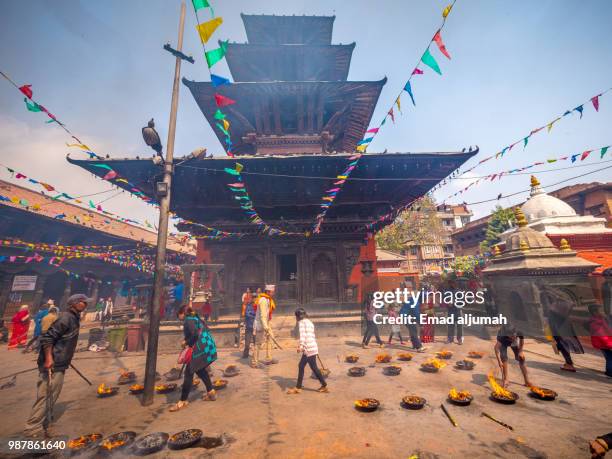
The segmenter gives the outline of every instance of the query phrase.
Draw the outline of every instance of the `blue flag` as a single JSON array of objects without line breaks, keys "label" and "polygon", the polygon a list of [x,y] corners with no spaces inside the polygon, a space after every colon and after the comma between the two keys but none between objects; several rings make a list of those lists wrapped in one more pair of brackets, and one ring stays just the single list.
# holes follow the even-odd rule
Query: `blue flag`
[{"label": "blue flag", "polygon": [[411,98],[413,105],[416,105],[415,102],[412,91],[410,81],[407,81],[406,86],[405,84],[404,90],[408,92]]},{"label": "blue flag", "polygon": [[211,74],[211,82],[213,87],[217,87],[223,85],[230,85],[231,83],[229,79],[213,74]]}]

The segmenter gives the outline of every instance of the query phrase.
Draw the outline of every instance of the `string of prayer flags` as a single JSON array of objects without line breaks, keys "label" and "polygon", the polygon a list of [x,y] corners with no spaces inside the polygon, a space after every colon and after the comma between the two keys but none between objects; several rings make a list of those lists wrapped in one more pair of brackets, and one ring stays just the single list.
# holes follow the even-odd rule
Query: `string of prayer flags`
[{"label": "string of prayer flags", "polygon": [[592,102],[593,106],[597,112],[599,109],[599,96],[601,95],[598,95],[593,97],[589,100]]},{"label": "string of prayer flags", "polygon": [[[455,2],[452,3],[445,7],[442,13],[443,19],[442,23],[430,40],[416,67],[412,71],[408,79],[395,99],[391,107],[383,118],[377,129],[383,126],[389,117],[395,125],[395,115],[393,107],[396,106],[401,115],[401,97],[403,90],[408,93],[414,106],[416,106],[413,89],[411,84],[411,80],[414,75],[423,75],[424,71],[418,67],[422,64],[430,68],[440,75],[442,75],[440,67],[437,61],[430,51],[431,44],[435,42],[439,50],[449,61],[451,57],[442,39],[441,33],[444,27],[448,16]],[[355,151],[362,153],[366,151],[367,145],[358,143]],[[378,134],[378,129],[374,135]]]},{"label": "string of prayer flags", "polygon": [[29,102],[27,98],[24,98],[24,101],[26,105],[27,110],[31,112],[41,112],[42,110],[40,106],[34,102]]},{"label": "string of prayer flags", "polygon": [[223,41],[219,43],[220,47],[209,51],[205,51],[205,56],[209,70],[211,68],[218,62],[224,58],[227,51],[228,41]]},{"label": "string of prayer flags", "polygon": [[[559,157],[546,159],[543,161],[538,161],[519,168],[516,168],[495,173],[479,177],[471,182],[465,187],[450,195],[442,201],[444,202],[449,199],[463,193],[473,186],[474,186],[483,181],[492,181],[496,179],[500,180],[504,176],[522,172],[533,167],[548,163],[552,163],[569,160],[572,165],[577,162],[579,157],[581,162],[588,158],[591,153],[599,149],[592,149],[571,155],[566,155]],[[452,177],[444,180],[430,190],[432,192],[440,188],[453,179]],[[605,146],[600,149],[600,159],[602,159],[610,146]]]},{"label": "string of prayer flags", "polygon": [[199,34],[200,38],[203,43],[207,43],[212,36],[216,29],[222,24],[223,20],[221,17],[216,17],[208,21],[197,25],[196,28]]},{"label": "string of prayer flags", "polygon": [[354,169],[357,167],[358,163],[362,156],[361,154],[356,154],[349,157],[349,162],[343,172],[336,177],[339,181],[334,182],[335,187],[328,189],[322,199],[321,209],[319,213],[315,218],[315,222],[312,229],[312,234],[319,234],[326,214],[336,198],[342,187]]},{"label": "string of prayer flags", "polygon": [[[302,235],[302,233],[290,233],[270,226],[261,218],[255,210],[251,199],[242,178],[241,172],[243,169],[243,165],[239,163],[236,163],[234,169],[230,168],[225,168],[224,171],[230,175],[236,177],[238,183],[227,184],[229,189],[234,195],[234,199],[240,202],[240,206],[248,217],[250,223],[256,225],[260,230],[264,234],[272,236],[275,235]],[[243,186],[236,186],[240,184]]]},{"label": "string of prayer flags", "polygon": [[499,152],[482,159],[478,163],[464,171],[457,173],[457,177],[470,172],[485,162],[493,158],[497,159],[504,156],[503,155],[507,152],[511,151],[514,146],[521,142],[523,142],[524,149],[528,144],[529,138],[534,135],[542,131],[546,128],[546,132],[550,133],[554,124],[566,117],[574,112],[578,112],[581,120],[585,106],[589,101],[592,102],[596,97],[597,103],[592,106],[597,105],[596,112],[598,112],[601,97],[610,92],[612,88],[608,88],[608,89],[590,98],[585,102],[570,110],[565,110],[562,115],[558,116],[542,126],[531,130],[528,135],[513,143],[502,148]]}]

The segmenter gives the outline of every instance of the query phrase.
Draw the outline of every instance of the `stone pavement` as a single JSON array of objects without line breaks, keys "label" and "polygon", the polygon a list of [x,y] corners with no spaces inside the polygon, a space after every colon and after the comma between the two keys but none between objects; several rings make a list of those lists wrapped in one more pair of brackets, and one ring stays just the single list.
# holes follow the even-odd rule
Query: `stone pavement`
[{"label": "stone pavement", "polygon": [[[228,388],[220,392],[217,402],[201,402],[202,386],[192,393],[190,405],[176,414],[168,412],[169,405],[178,399],[179,392],[156,396],[153,406],[142,407],[137,396],[130,395],[125,385],[115,397],[99,400],[95,395],[95,385],[115,383],[121,368],[128,368],[143,377],[144,354],[77,353],[73,363],[94,382],[94,387],[88,386],[72,371],[67,371],[64,389],[56,406],[54,432],[72,437],[98,431],[105,435],[124,430],[133,430],[140,434],[161,431],[172,433],[188,428],[200,428],[208,435],[227,434],[228,444],[214,450],[196,448],[179,452],[165,450],[151,457],[306,458],[406,458],[416,453],[419,458],[517,458],[589,458],[587,440],[612,430],[612,386],[603,373],[603,357],[597,353],[576,356],[579,373],[571,374],[559,371],[561,358],[553,353],[550,345],[527,340],[527,362],[533,383],[558,391],[559,398],[552,402],[533,400],[522,385],[519,367],[511,360],[511,389],[521,396],[515,406],[500,405],[490,400],[486,374],[497,367],[492,349],[493,342],[468,336],[464,345],[429,344],[429,350],[408,362],[397,362],[404,368],[398,377],[383,376],[381,364],[372,364],[379,348],[361,349],[358,335],[341,338],[320,338],[319,345],[322,359],[331,370],[329,395],[315,392],[318,385],[307,368],[304,391],[298,395],[286,395],[285,390],[295,384],[298,358],[295,340],[282,340],[285,350],[273,353],[280,363],[259,369],[250,368],[235,348],[221,349],[218,362],[214,364],[215,377],[221,377],[221,369],[229,364],[238,364],[242,373],[230,379]],[[0,441],[18,437],[35,396],[35,372],[17,376],[17,386],[0,391]],[[8,351],[3,346],[0,350],[1,376],[34,366],[34,356]],[[418,369],[421,362],[443,347],[456,352],[447,367],[436,374],[423,373]],[[479,361],[472,372],[453,369],[453,361],[466,357],[469,350],[487,351],[487,356]],[[475,398],[469,407],[450,406],[446,401],[448,390],[453,386],[460,390],[470,390]],[[345,372],[352,365],[342,362],[346,353],[357,353],[368,372],[363,378],[349,378]],[[429,401],[422,411],[408,411],[400,407],[401,396],[409,393],[419,394]],[[353,407],[354,399],[372,397],[381,400],[381,409],[371,414],[357,412]],[[158,366],[161,374],[173,367],[176,354],[159,355]],[[439,408],[443,401],[460,426],[454,428]],[[515,428],[511,431],[481,416],[482,410]],[[394,346],[386,350],[393,355],[404,349]]]}]

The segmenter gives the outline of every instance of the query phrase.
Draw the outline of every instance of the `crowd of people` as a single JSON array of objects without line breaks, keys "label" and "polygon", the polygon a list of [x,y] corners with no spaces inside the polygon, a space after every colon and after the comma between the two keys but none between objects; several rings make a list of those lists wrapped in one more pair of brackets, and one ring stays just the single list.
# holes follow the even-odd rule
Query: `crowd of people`
[{"label": "crowd of people", "polygon": [[[8,340],[8,349],[22,348],[26,352],[38,350],[38,368],[37,395],[25,428],[25,434],[33,438],[49,436],[49,414],[62,389],[65,370],[69,367],[77,345],[82,313],[92,301],[84,295],[78,294],[68,298],[66,310],[61,314],[51,298],[32,316],[28,306],[24,305],[12,316],[10,332],[0,323],[0,340]],[[177,317],[183,324],[183,350],[178,361],[184,365],[184,378],[179,401],[170,408],[173,413],[188,406],[188,397],[196,375],[202,380],[206,389],[203,397],[204,401],[214,401],[218,398],[209,373],[211,364],[217,360],[217,346],[208,324],[210,317],[207,311],[189,304],[178,308]],[[242,294],[241,325],[244,341],[241,358],[249,359],[253,368],[278,362],[271,356],[274,346],[280,348],[274,335],[272,321],[276,306],[274,285],[267,285],[263,288],[248,289]],[[554,351],[563,355],[564,362],[560,370],[576,372],[571,354],[585,353],[569,318],[572,298],[561,290],[543,288],[542,303]],[[304,308],[300,307],[295,311],[296,327],[299,336],[297,350],[301,357],[298,363],[296,385],[287,390],[287,394],[301,394],[305,369],[308,365],[321,386],[316,390],[321,393],[329,392],[327,382],[317,363],[319,351],[315,333],[315,327]],[[532,386],[526,364],[524,335],[514,324],[506,324],[499,329],[494,346],[494,351],[502,376],[502,386],[507,386],[509,380],[508,349],[512,351],[521,371],[525,386]],[[600,305],[593,304],[588,307],[590,315],[584,325],[590,331],[592,347],[601,351],[605,359],[605,374],[612,378],[612,331],[609,320]],[[372,295],[367,295],[364,302],[365,331],[362,346],[367,348],[372,337],[381,348],[385,345],[374,320],[374,314],[379,313],[373,305]],[[434,328],[405,321],[412,348],[418,352],[426,351],[423,342],[434,342]],[[403,304],[390,304],[386,313],[392,317],[426,314],[435,315],[435,305],[414,303],[410,300]],[[103,298],[95,304],[95,320],[104,321],[107,314],[112,315],[112,300]],[[463,344],[461,328],[448,328],[446,343]],[[401,326],[394,325],[386,344],[391,344],[394,336],[404,345]],[[462,314],[462,309],[447,304],[447,316]],[[33,321],[33,335],[28,342],[28,332]],[[260,351],[265,348],[265,357],[261,360]],[[593,444],[594,449],[601,445],[602,441]]]}]

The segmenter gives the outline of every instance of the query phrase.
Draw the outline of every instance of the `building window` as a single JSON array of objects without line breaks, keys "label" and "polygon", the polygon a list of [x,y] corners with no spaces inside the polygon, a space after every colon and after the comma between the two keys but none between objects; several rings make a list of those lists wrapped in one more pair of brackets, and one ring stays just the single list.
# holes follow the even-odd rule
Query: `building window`
[{"label": "building window", "polygon": [[410,251],[411,255],[412,255],[416,256],[417,254],[417,247],[414,247],[414,246],[410,248]]},{"label": "building window", "polygon": [[284,255],[278,255],[279,277],[279,281],[292,281],[296,279],[297,275],[297,256],[294,254],[286,254]]}]

